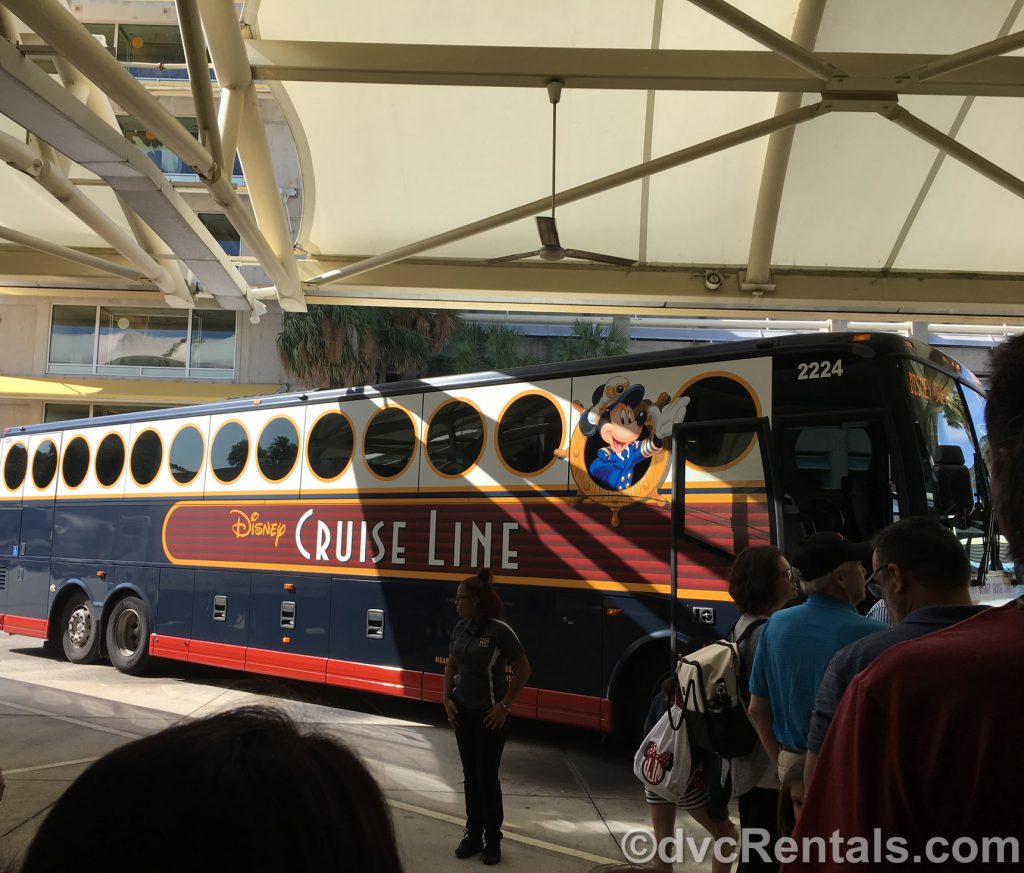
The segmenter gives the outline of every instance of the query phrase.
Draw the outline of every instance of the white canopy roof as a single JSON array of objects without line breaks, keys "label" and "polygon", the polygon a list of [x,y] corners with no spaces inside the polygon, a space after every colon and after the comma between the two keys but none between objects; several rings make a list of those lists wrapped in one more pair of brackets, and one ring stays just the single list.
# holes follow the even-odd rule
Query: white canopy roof
[{"label": "white canopy roof", "polygon": [[[376,0],[263,0],[244,4],[238,33],[210,15],[214,0],[196,0],[219,80],[231,86],[230,63],[244,57],[245,74],[268,84],[283,108],[299,152],[304,202],[293,253],[282,245],[258,199],[277,183],[262,177],[251,151],[241,155],[260,230],[278,258],[275,277],[264,252],[255,252],[270,279],[251,276],[244,290],[225,284],[215,297],[230,308],[251,308],[258,297],[272,305],[290,276],[296,281],[287,309],[309,301],[389,302],[496,309],[568,308],[583,312],[835,312],[1014,320],[1023,315],[1024,248],[1018,241],[1024,222],[1024,77],[1022,0],[698,0],[515,0]],[[0,226],[66,246],[109,251],[109,243],[18,169],[0,165]],[[488,265],[488,259],[541,248],[533,216],[550,213],[552,118],[547,82],[563,83],[557,114],[557,226],[562,246],[637,260],[633,267],[537,259]],[[0,248],[0,285],[28,282],[61,287],[155,288],[48,257],[17,274],[10,267],[29,263]],[[58,0],[19,0],[6,5],[124,107],[123,82],[108,86],[65,28]],[[80,189],[124,230],[129,226],[110,189],[93,185]],[[25,117],[0,97],[0,130],[24,141]],[[174,3],[75,3],[79,20],[102,7],[163,8]],[[724,274],[721,290],[705,288],[705,269]],[[796,126],[767,123],[746,133],[734,133],[781,115]],[[976,46],[980,49],[937,69],[937,62]]]}]

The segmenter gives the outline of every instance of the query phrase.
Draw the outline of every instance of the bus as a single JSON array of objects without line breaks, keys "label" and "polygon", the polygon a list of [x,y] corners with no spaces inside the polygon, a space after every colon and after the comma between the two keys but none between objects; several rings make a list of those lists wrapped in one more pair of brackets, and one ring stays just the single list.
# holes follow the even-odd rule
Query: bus
[{"label": "bus", "polygon": [[834,531],[863,542],[900,516],[927,515],[944,518],[969,548],[979,581],[998,564],[985,463],[984,394],[976,377],[937,349],[892,334],[799,335],[359,388],[279,394],[186,407],[5,429],[0,457],[0,630],[46,640],[75,663],[105,660],[131,675],[164,658],[440,702],[458,581],[488,566],[533,665],[531,681],[513,707],[516,715],[607,731],[641,722],[653,685],[671,664],[670,653],[725,635],[737,616],[725,581],[732,558],[747,545],[774,542],[787,550],[813,532]]}]

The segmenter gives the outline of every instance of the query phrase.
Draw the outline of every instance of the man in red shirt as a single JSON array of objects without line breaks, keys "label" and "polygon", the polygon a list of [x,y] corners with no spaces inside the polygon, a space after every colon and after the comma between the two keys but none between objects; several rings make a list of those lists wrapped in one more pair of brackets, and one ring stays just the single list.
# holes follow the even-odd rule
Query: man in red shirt
[{"label": "man in red shirt", "polygon": [[[893,647],[854,680],[846,692],[822,748],[819,765],[829,778],[814,780],[793,835],[795,860],[783,866],[785,871],[850,871],[852,862],[861,861],[867,870],[914,861],[940,869],[1019,870],[1024,839],[1024,806],[1019,799],[1024,768],[1024,685],[1017,674],[1024,662],[1024,600],[1019,599],[934,634]],[[993,353],[993,376],[986,410],[995,513],[1015,559],[1024,560],[1024,353],[1024,335],[1006,342]]]}]

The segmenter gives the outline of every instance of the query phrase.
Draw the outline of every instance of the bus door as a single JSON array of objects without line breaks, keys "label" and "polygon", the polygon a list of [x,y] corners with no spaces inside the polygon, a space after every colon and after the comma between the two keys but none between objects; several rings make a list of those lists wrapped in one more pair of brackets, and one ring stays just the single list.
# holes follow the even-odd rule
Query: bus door
[{"label": "bus door", "polygon": [[737,616],[725,582],[735,555],[749,546],[779,543],[782,518],[776,471],[772,461],[772,429],[766,416],[757,418],[681,423],[675,428],[672,491],[672,510],[675,545],[671,557],[671,578],[676,629],[690,638],[715,638],[728,631]]},{"label": "bus door", "polygon": [[894,461],[885,411],[880,409],[849,410],[775,416],[776,458],[780,476],[782,511],[782,541],[786,550],[790,550],[806,536],[823,531],[836,531],[852,541],[869,541],[881,530],[899,517],[898,465]]}]

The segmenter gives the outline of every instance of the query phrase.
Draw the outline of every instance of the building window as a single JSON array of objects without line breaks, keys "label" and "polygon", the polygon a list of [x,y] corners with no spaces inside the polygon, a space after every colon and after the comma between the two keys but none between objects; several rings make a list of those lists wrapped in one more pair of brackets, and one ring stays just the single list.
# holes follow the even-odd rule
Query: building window
[{"label": "building window", "polygon": [[[116,117],[125,137],[151,159],[161,171],[173,181],[194,181],[198,179],[198,175],[193,168],[182,160],[150,130],[133,116],[124,115]],[[198,141],[198,122],[195,116],[183,116],[175,118]],[[235,185],[244,183],[240,159],[236,155],[232,171],[232,181]]]},{"label": "building window", "polygon": [[188,79],[185,56],[179,28],[175,25],[159,25],[135,23],[105,24],[86,23],[85,27],[89,32],[99,37],[106,48],[116,59],[126,65],[133,76],[140,79]]},{"label": "building window", "polygon": [[234,375],[236,313],[224,310],[182,311],[113,306],[109,307],[90,307],[55,305],[52,312],[50,349],[47,371],[51,373],[91,373],[104,375],[231,379]]},{"label": "building window", "polygon": [[85,418],[124,414],[168,408],[164,406],[123,406],[100,404],[78,403],[45,403],[43,421],[47,423],[61,422]]},{"label": "building window", "polygon": [[240,235],[223,213],[213,213],[199,212],[198,216],[203,225],[209,230],[211,234],[228,256],[240,256]]}]

